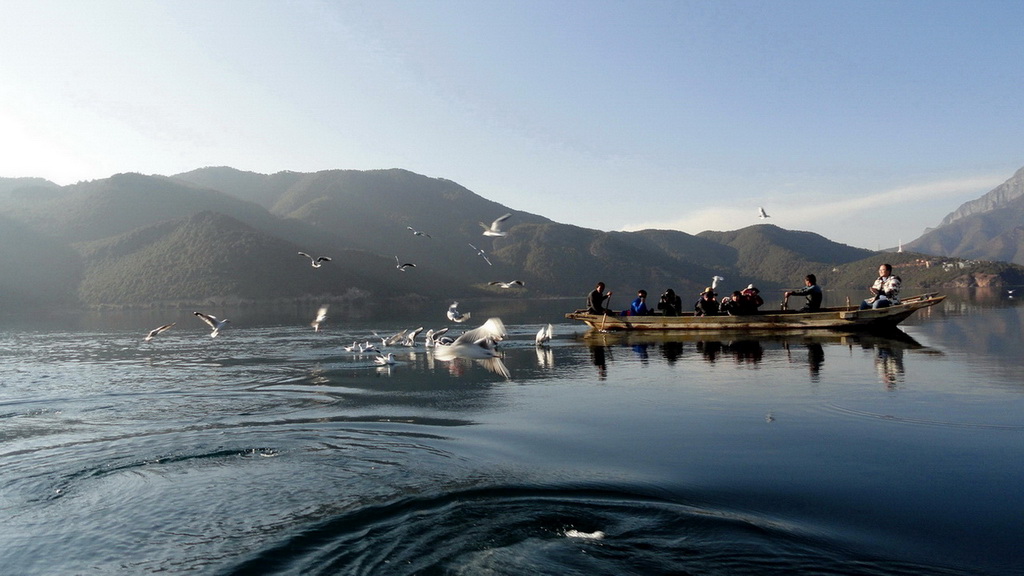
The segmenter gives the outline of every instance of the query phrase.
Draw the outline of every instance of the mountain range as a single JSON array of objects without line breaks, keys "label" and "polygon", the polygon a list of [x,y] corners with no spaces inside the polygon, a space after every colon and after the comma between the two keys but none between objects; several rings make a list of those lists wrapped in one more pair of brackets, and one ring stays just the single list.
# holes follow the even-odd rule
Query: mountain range
[{"label": "mountain range", "polygon": [[[708,231],[695,235],[669,230],[606,232],[561,223],[485,199],[453,181],[400,170],[285,172],[267,175],[214,166],[171,176],[123,174],[62,187],[40,178],[0,178],[0,306],[174,307],[212,303],[333,302],[355,313],[369,307],[414,305],[420,302],[488,295],[513,298],[584,296],[599,279],[625,294],[642,287],[655,294],[667,288],[695,295],[717,275],[727,278],[720,289],[733,290],[754,282],[764,289],[799,287],[806,272],[815,272],[825,288],[862,287],[879,262],[876,252],[837,243],[819,235],[762,224],[727,232]],[[1004,185],[947,217],[947,221],[906,246],[915,252],[887,253],[885,259],[906,267],[905,284],[922,287],[1020,284],[1022,265],[1022,222],[1024,169]],[[484,237],[480,226],[508,213],[504,237]],[[1005,260],[1001,263],[939,266],[941,259]],[[333,259],[316,269],[299,252]],[[523,281],[524,287],[501,288],[491,282]],[[399,271],[396,260],[417,266]]]},{"label": "mountain range", "polygon": [[942,256],[1011,262],[1024,265],[1024,168],[1020,168],[1011,178],[978,199],[967,202],[945,217],[939,226],[926,232],[921,237],[906,245],[906,249]]}]

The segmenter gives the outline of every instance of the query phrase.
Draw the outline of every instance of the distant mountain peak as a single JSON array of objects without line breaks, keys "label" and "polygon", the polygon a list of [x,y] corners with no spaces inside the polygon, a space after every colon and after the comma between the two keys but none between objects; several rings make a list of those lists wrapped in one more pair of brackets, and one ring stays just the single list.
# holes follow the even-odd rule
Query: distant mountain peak
[{"label": "distant mountain peak", "polygon": [[1024,166],[1010,178],[995,188],[979,198],[966,202],[944,218],[939,226],[944,226],[972,215],[994,211],[1008,204],[1017,198],[1024,196]]}]

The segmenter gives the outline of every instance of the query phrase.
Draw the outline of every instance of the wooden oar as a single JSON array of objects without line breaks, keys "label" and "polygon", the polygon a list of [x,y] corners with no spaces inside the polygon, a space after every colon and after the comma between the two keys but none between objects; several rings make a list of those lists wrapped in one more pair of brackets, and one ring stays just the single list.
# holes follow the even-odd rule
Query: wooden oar
[{"label": "wooden oar", "polygon": [[[605,322],[607,318],[608,306],[606,305],[605,304],[604,309],[605,311],[603,316],[600,330],[604,332],[605,326]],[[607,298],[607,303],[610,304],[610,294]]]}]

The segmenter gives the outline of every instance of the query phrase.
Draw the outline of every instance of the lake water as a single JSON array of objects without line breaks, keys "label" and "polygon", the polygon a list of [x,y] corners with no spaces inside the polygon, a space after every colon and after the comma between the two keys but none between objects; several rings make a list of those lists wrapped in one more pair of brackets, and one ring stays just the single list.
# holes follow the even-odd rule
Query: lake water
[{"label": "lake water", "polygon": [[[502,346],[509,380],[468,361],[441,362],[423,347],[394,349],[398,364],[378,368],[370,356],[344,351],[341,346],[408,328],[445,326],[444,306],[423,318],[333,319],[317,334],[300,315],[211,310],[234,321],[215,339],[189,311],[93,314],[72,318],[3,319],[0,331],[0,572],[21,575],[141,573],[242,574],[1024,574],[1024,359],[1024,307],[1006,297],[962,294],[912,319],[893,337],[798,334],[771,339],[590,336],[559,314],[579,303],[463,302],[475,321],[500,315],[512,335]],[[555,323],[555,339],[548,348],[535,348],[532,335],[547,321]],[[169,320],[179,324],[150,342],[141,341],[146,331]]]}]

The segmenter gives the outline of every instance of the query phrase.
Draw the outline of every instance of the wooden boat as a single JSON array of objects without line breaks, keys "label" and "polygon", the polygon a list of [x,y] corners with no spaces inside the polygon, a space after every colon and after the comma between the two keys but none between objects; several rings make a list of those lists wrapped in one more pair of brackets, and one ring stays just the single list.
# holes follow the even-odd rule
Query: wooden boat
[{"label": "wooden boat", "polygon": [[695,316],[692,312],[677,316],[652,315],[638,316],[624,316],[620,313],[592,314],[584,309],[565,314],[566,319],[581,321],[599,331],[766,331],[824,329],[849,331],[858,330],[876,330],[893,328],[918,310],[934,306],[945,299],[945,295],[930,293],[902,299],[899,304],[884,308],[861,310],[856,306],[822,308],[816,312],[804,312],[792,310],[763,310],[751,315],[729,316]]}]

